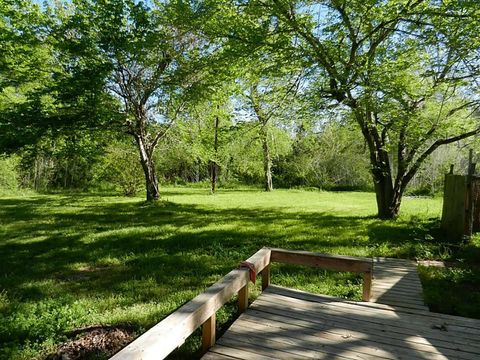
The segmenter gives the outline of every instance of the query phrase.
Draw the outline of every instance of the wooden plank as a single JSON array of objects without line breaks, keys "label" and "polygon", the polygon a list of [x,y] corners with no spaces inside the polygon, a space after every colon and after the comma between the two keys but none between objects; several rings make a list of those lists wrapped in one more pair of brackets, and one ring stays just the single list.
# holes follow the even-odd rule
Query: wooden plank
[{"label": "wooden plank", "polygon": [[[139,337],[111,358],[113,360],[139,360],[160,359],[164,358],[175,349],[184,343],[185,339],[189,336],[201,325],[209,318],[235,294],[243,287],[247,285],[249,281],[249,269],[242,268],[233,270],[202,293],[173,313]],[[257,272],[262,271],[265,266],[270,262],[270,249],[264,247],[247,260],[254,265]]]},{"label": "wooden plank", "polygon": [[237,359],[241,359],[241,358],[229,356],[214,352],[209,352],[203,356],[202,359],[203,360],[226,360]]},{"label": "wooden plank", "polygon": [[415,309],[421,311],[428,311],[428,307],[424,304],[422,287],[415,264],[407,260],[385,258],[374,260],[374,278],[372,286],[372,292],[371,301],[409,309]]},{"label": "wooden plank", "polygon": [[373,266],[371,258],[365,258],[345,256],[335,255],[331,255],[300,251],[277,249],[271,249],[271,261],[289,264],[313,266],[331,270],[362,273],[365,272],[371,272]]},{"label": "wooden plank", "polygon": [[410,297],[418,300],[423,299],[423,289],[419,286],[415,286],[405,287],[401,285],[395,285],[397,284],[390,285],[384,284],[380,284],[374,280],[372,284],[372,292],[380,292],[384,293],[388,292],[396,294],[403,295],[406,297]]},{"label": "wooden plank", "polygon": [[403,273],[401,274],[395,272],[391,272],[384,275],[381,274],[379,275],[378,271],[374,270],[374,275],[372,276],[376,279],[380,279],[383,281],[387,281],[396,282],[400,280],[401,280],[408,283],[416,283],[420,284],[421,282],[416,272],[416,269],[412,269],[408,274]]},{"label": "wooden plank", "polygon": [[[442,360],[446,359],[445,354],[441,352],[433,346],[423,345],[412,343],[408,344],[401,340],[388,339],[389,341],[382,341],[382,337],[372,337],[371,334],[359,332],[352,328],[320,330],[309,327],[308,328],[296,326],[283,321],[277,321],[270,319],[256,319],[252,317],[243,316],[235,322],[231,329],[232,332],[236,332],[242,337],[242,329],[247,329],[255,334],[254,336],[261,338],[265,337],[271,340],[295,342],[307,349],[323,349],[320,351],[332,354],[338,354],[353,350],[361,356],[387,358],[391,358],[391,354],[397,355],[401,358],[415,359],[416,358],[436,360]],[[454,355],[457,351],[447,351],[449,355]]]},{"label": "wooden plank", "polygon": [[[404,332],[387,331],[385,328],[381,328],[360,322],[350,321],[345,320],[338,316],[330,318],[326,317],[321,317],[318,321],[316,316],[312,317],[299,315],[294,313],[284,312],[272,312],[271,309],[261,308],[257,310],[251,309],[242,317],[252,321],[267,325],[271,325],[270,320],[286,324],[282,326],[312,329],[316,331],[325,331],[345,335],[357,334],[357,332],[363,332],[365,336],[370,336],[377,342],[391,344],[404,344],[408,347],[420,348],[428,352],[432,347],[441,349],[442,354],[455,356],[460,359],[476,359],[480,350],[476,349],[472,352],[468,352],[458,351],[465,346],[456,345],[449,341],[437,340],[433,341],[434,344],[426,338],[418,335],[412,335],[410,329],[404,329]],[[468,346],[464,349],[469,350]]]},{"label": "wooden plank", "polygon": [[206,320],[202,326],[202,350],[204,353],[208,351],[215,343],[216,337],[216,314],[214,313],[211,317]]},{"label": "wooden plank", "polygon": [[[263,355],[271,356],[275,358],[288,360],[293,359],[332,359],[332,353],[336,355],[335,358],[348,360],[351,359],[358,359],[358,354],[353,351],[344,351],[340,354],[337,349],[324,350],[324,346],[316,346],[285,337],[277,336],[263,336],[259,333],[253,332],[247,336],[244,332],[231,329],[220,339],[225,343],[236,347],[242,344],[245,348]],[[372,356],[371,359],[379,359],[383,360],[385,358],[375,357]]]},{"label": "wooden plank", "polygon": [[398,337],[402,339],[408,338],[412,341],[418,341],[419,333],[425,339],[436,346],[439,344],[445,347],[472,353],[476,354],[480,354],[480,349],[478,340],[469,336],[464,336],[457,334],[452,335],[446,332],[434,330],[427,326],[420,329],[406,324],[400,324],[394,321],[392,322],[384,321],[366,316],[360,317],[341,311],[328,311],[330,309],[310,311],[303,311],[297,307],[291,304],[286,304],[282,306],[262,299],[263,300],[254,302],[249,311],[260,311],[285,317],[290,317],[289,322],[295,322],[299,320],[307,321],[312,324],[317,324],[323,326],[327,324],[331,324],[340,326],[353,327],[357,330],[365,330],[366,333],[373,333],[377,332],[381,336]]},{"label": "wooden plank", "polygon": [[394,288],[400,290],[423,290],[420,282],[406,281],[408,280],[399,279],[395,279],[385,280],[380,278],[374,278],[374,287],[381,286],[389,288]]},{"label": "wooden plank", "polygon": [[251,351],[252,350],[247,348],[241,343],[239,347],[232,347],[218,344],[208,353],[213,353],[231,357],[236,359],[255,360],[270,360],[275,358],[259,354]]},{"label": "wooden plank", "polygon": [[401,306],[405,305],[406,306],[410,305],[411,306],[418,306],[423,308],[423,310],[425,309],[425,305],[423,302],[409,299],[407,298],[398,297],[387,295],[382,295],[376,296],[376,294],[372,295],[372,300],[380,302],[380,299],[383,303],[387,303],[393,306],[395,302],[400,302]]},{"label": "wooden plank", "polygon": [[396,258],[384,257],[373,257],[373,262],[376,263],[385,263],[387,262],[391,264],[395,264],[396,266],[403,267],[411,265],[415,265],[417,263],[413,260]]},{"label": "wooden plank", "polygon": [[[389,352],[384,350],[380,347],[371,344],[366,345],[347,337],[343,338],[341,335],[330,338],[320,336],[316,337],[303,333],[301,337],[296,336],[294,331],[290,331],[279,328],[266,327],[256,323],[239,320],[228,332],[229,336],[236,341],[243,342],[250,344],[260,344],[264,347],[291,353],[287,359],[291,359],[293,354],[313,359],[328,359],[341,356],[348,359],[368,358],[369,359],[402,359],[403,357],[393,351]],[[240,325],[247,329],[251,329],[251,334],[247,335],[247,330],[243,330],[239,328]],[[445,360],[445,357],[432,360]]]},{"label": "wooden plank", "polygon": [[[419,329],[429,328],[440,324],[444,322],[442,317],[432,317],[430,312],[418,312],[403,316],[399,313],[391,310],[387,310],[361,305],[370,303],[359,302],[357,303],[344,301],[334,298],[330,298],[322,299],[322,297],[317,298],[321,300],[311,301],[304,301],[304,294],[295,294],[296,298],[281,293],[284,289],[270,287],[264,294],[268,294],[268,296],[263,296],[256,301],[261,301],[278,302],[284,306],[294,306],[299,303],[304,309],[319,311],[328,311],[343,314],[361,319],[368,317],[370,321],[389,323],[401,326],[418,326]],[[469,327],[459,323],[448,322],[448,328],[452,331],[458,332],[470,336],[480,336],[480,329]]]},{"label": "wooden plank", "polygon": [[288,297],[302,299],[313,302],[317,302],[324,303],[324,302],[333,303],[340,302],[340,304],[351,304],[365,308],[377,309],[395,312],[400,315],[404,313],[417,315],[422,318],[430,320],[442,321],[447,320],[450,322],[460,324],[465,327],[470,327],[476,329],[480,329],[480,319],[475,319],[437,313],[420,311],[412,311],[384,304],[368,302],[357,302],[344,299],[340,299],[332,296],[313,294],[299,290],[286,288],[278,286],[272,286],[268,289],[267,293],[281,294]]},{"label": "wooden plank", "polygon": [[385,294],[381,294],[378,296],[372,296],[372,301],[385,303],[391,305],[395,306],[414,307],[419,307],[423,309],[423,310],[427,309],[423,301],[410,298],[402,298],[401,296],[397,296],[386,293]]},{"label": "wooden plank", "polygon": [[413,269],[411,274],[407,275],[400,275],[393,273],[383,276],[379,276],[375,271],[373,278],[378,281],[380,281],[386,283],[396,283],[400,282],[403,284],[410,284],[421,285],[421,281],[420,281],[415,269]]},{"label": "wooden plank", "polygon": [[286,349],[277,343],[269,341],[259,341],[255,336],[240,336],[230,331],[229,331],[219,339],[219,343],[237,350],[258,354],[257,356],[253,357],[249,356],[244,359],[257,359],[259,355],[263,357],[265,356],[269,358],[289,360],[293,358],[304,359],[312,358],[301,353],[300,348],[293,348]]}]

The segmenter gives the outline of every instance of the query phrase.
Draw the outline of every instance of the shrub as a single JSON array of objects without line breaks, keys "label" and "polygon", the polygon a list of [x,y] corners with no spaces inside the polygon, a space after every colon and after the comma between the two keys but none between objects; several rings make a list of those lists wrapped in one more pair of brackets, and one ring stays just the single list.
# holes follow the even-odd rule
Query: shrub
[{"label": "shrub", "polygon": [[15,191],[18,187],[17,172],[16,168],[18,163],[18,159],[16,157],[12,157],[0,156],[0,191],[8,192],[9,191]]}]

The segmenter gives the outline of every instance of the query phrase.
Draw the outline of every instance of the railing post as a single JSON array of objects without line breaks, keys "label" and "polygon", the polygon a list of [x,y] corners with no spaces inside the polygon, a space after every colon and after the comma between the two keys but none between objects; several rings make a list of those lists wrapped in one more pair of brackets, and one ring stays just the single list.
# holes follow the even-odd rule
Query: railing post
[{"label": "railing post", "polygon": [[205,321],[202,326],[202,349],[205,354],[215,343],[216,339],[216,313],[214,312],[212,316]]},{"label": "railing post", "polygon": [[238,301],[239,313],[243,313],[248,307],[248,300],[249,296],[248,285],[248,281],[247,284],[239,290],[238,295]]},{"label": "railing post", "polygon": [[264,291],[270,284],[270,264],[266,265],[268,266],[265,266],[261,273],[262,277],[262,291]]},{"label": "railing post", "polygon": [[362,300],[367,302],[370,301],[371,292],[372,278],[372,271],[368,271],[368,272],[363,273],[363,293]]}]

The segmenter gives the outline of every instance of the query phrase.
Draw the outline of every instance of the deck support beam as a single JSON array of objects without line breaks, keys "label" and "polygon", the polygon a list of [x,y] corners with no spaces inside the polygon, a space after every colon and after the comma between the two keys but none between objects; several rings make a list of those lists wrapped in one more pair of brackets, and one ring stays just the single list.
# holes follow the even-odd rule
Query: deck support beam
[{"label": "deck support beam", "polygon": [[244,312],[248,308],[248,304],[249,292],[248,283],[238,291],[238,304],[239,312],[240,314]]},{"label": "deck support beam", "polygon": [[268,264],[262,271],[261,273],[262,277],[262,291],[264,291],[270,284],[270,264]]},{"label": "deck support beam", "polygon": [[372,279],[372,271],[368,272],[363,273],[363,293],[362,300],[369,303],[371,295]]},{"label": "deck support beam", "polygon": [[212,313],[214,314],[204,322],[202,326],[202,349],[203,353],[205,353],[215,344],[216,338],[216,313]]}]

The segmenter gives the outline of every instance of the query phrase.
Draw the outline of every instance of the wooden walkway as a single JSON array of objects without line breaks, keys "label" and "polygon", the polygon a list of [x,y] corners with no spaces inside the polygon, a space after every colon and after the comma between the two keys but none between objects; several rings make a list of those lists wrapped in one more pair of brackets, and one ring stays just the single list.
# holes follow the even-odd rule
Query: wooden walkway
[{"label": "wooden walkway", "polygon": [[428,307],[424,305],[422,290],[422,286],[417,271],[417,267],[415,262],[401,259],[383,258],[375,258],[374,261],[373,273],[372,292],[370,301],[393,306],[415,310],[425,311],[429,311]]},{"label": "wooden walkway", "polygon": [[[480,359],[480,320],[471,319],[429,312],[423,301],[422,290],[415,263],[398,259],[350,257],[281,249],[263,248],[207,289],[154,326],[112,357],[112,360],[154,360],[163,359],[182,344],[198,327],[202,326],[202,348],[205,360],[222,359],[374,359],[454,359],[467,360]],[[356,272],[363,277],[362,303],[321,295],[317,295],[271,285],[270,263],[281,263],[312,266],[337,271]],[[232,296],[237,296],[240,316],[220,338],[216,333],[216,313]],[[249,281],[255,281],[257,273],[261,275],[262,293],[249,307]]]},{"label": "wooden walkway", "polygon": [[321,296],[270,285],[253,303],[218,341],[203,358],[204,360],[221,359],[395,359],[480,359],[480,320],[469,319],[427,312],[422,309],[398,307],[369,302],[354,302],[326,296]]}]

